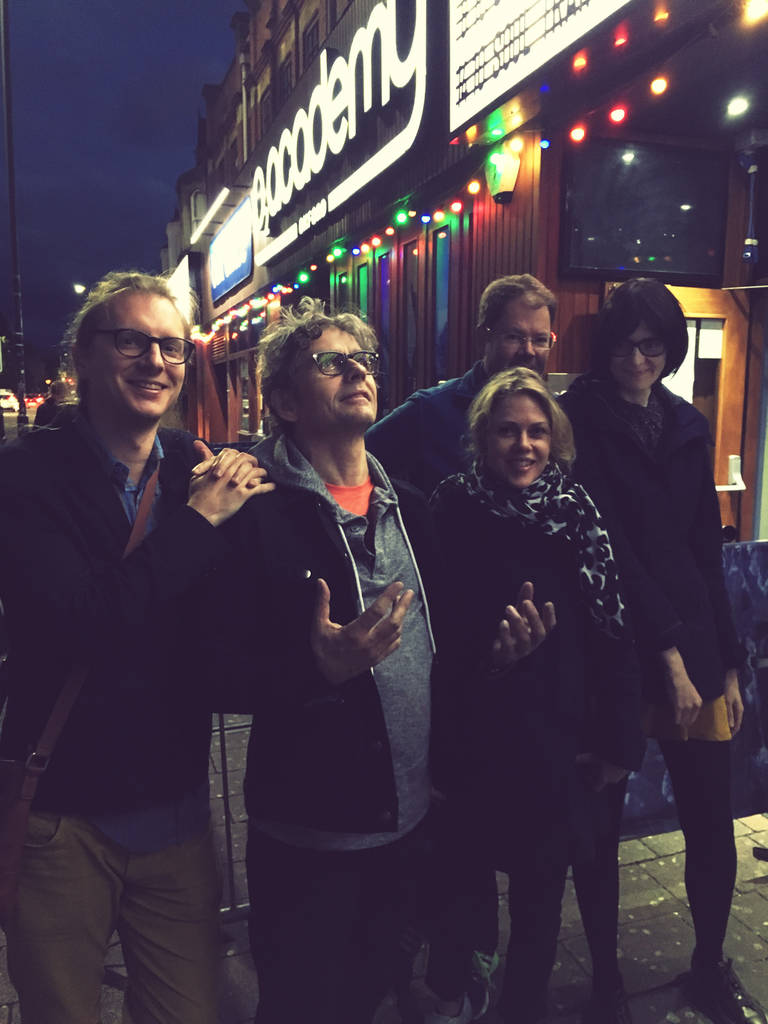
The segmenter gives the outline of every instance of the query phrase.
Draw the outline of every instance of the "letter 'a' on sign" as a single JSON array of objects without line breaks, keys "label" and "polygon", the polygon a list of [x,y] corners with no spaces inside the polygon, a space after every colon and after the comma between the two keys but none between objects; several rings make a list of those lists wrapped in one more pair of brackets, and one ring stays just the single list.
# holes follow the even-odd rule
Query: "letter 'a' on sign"
[{"label": "letter 'a' on sign", "polygon": [[451,134],[463,129],[523,81],[612,15],[628,4],[630,0],[520,0],[490,3],[486,0],[449,0],[449,120]]},{"label": "letter 'a' on sign", "polygon": [[[264,165],[255,169],[251,194],[256,265],[265,266],[319,220],[317,203],[309,214],[298,215],[275,237],[270,224],[319,176],[326,173],[329,160],[341,154],[359,130],[361,117],[370,112],[383,110],[405,90],[412,104],[403,128],[331,188],[323,200],[322,217],[334,211],[409,151],[421,126],[425,107],[427,64],[427,0],[383,0],[373,6],[366,24],[358,28],[351,39],[348,53],[335,56],[329,68],[329,51],[322,50],[317,61],[318,77],[307,106],[292,113],[291,127],[282,129],[278,146],[271,146]],[[409,39],[403,40],[403,23],[413,27]],[[406,9],[411,16],[399,18]],[[363,83],[359,93],[355,81]],[[374,59],[380,51],[381,61]]]}]

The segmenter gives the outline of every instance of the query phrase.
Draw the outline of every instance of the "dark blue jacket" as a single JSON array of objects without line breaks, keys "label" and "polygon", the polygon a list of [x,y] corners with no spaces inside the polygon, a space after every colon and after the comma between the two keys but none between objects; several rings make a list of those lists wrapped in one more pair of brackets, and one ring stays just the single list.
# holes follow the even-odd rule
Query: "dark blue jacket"
[{"label": "dark blue jacket", "polygon": [[488,379],[482,361],[478,360],[465,375],[430,388],[417,391],[401,405],[369,429],[366,435],[366,447],[382,464],[390,476],[410,482],[429,497],[441,480],[468,467],[471,461],[465,441],[467,409]]}]

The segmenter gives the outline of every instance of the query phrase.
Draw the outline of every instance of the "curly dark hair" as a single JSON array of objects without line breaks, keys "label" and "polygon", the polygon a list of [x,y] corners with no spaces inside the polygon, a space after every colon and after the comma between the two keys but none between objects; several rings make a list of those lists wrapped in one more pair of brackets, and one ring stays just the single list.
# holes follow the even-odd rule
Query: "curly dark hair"
[{"label": "curly dark hair", "polygon": [[364,350],[377,351],[378,343],[374,330],[359,316],[350,312],[326,313],[324,303],[318,299],[304,295],[295,308],[288,307],[283,309],[279,319],[268,325],[262,335],[258,348],[258,362],[263,398],[269,409],[268,424],[272,432],[284,432],[287,426],[273,409],[272,397],[275,390],[289,388],[297,356],[304,351],[327,329],[336,329],[350,334]]}]

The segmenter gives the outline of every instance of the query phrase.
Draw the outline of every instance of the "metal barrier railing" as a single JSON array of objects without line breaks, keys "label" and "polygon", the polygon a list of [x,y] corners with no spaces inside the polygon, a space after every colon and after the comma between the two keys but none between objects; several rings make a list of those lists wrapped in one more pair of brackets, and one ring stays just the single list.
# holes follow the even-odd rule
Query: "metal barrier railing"
[{"label": "metal barrier railing", "polygon": [[247,719],[227,724],[225,714],[215,714],[214,719],[214,738],[218,733],[221,783],[221,794],[223,809],[223,825],[225,861],[222,867],[224,887],[221,914],[223,921],[241,920],[248,916],[249,906],[248,899],[238,900],[235,866],[235,847],[233,839],[233,827],[234,821],[230,789],[231,769],[227,738],[228,734],[245,732],[250,729],[250,716],[238,716]]}]

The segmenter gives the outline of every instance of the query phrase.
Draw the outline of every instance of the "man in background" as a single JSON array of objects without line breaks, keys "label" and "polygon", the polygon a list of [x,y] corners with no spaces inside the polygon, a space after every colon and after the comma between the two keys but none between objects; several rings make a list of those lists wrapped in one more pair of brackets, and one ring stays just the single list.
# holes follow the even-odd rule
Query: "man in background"
[{"label": "man in background", "polygon": [[491,282],[481,295],[475,332],[476,346],[484,354],[464,376],[416,392],[366,433],[366,446],[392,476],[411,482],[428,497],[441,480],[468,467],[469,461],[464,443],[467,410],[473,399],[493,374],[517,366],[526,366],[544,376],[554,338],[551,327],[556,307],[556,296],[531,274],[504,276]]},{"label": "man in background", "polygon": [[50,386],[48,397],[41,404],[37,410],[34,422],[34,427],[41,427],[50,425],[59,413],[62,405],[66,402],[68,394],[68,387],[65,381],[59,380],[54,380]]}]

